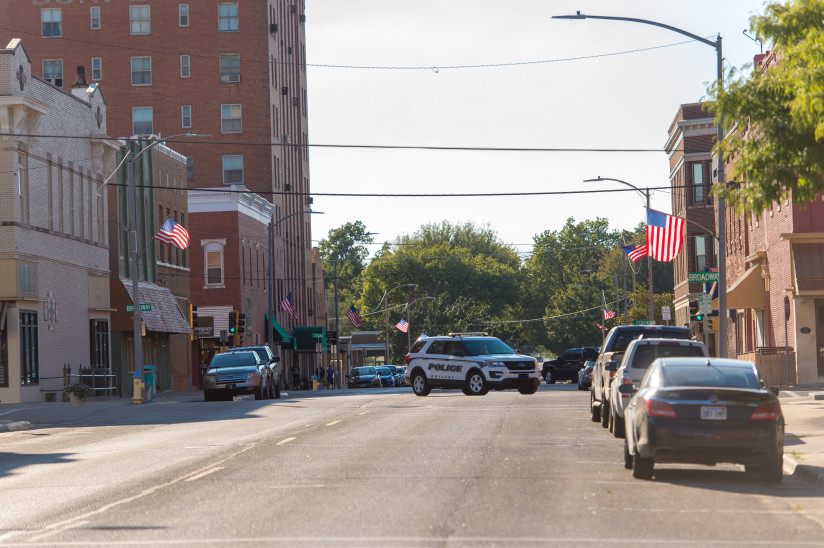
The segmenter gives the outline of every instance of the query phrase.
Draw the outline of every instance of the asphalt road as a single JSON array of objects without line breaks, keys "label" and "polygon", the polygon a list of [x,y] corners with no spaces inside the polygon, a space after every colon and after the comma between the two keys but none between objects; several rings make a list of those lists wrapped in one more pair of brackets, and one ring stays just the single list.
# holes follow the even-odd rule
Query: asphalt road
[{"label": "asphalt road", "polygon": [[588,394],[565,384],[542,387],[536,395],[526,396],[510,391],[469,398],[458,391],[435,391],[426,398],[415,397],[408,388],[289,395],[276,401],[203,402],[196,398],[160,405],[119,407],[77,421],[0,434],[0,545],[73,546],[596,546],[600,545],[691,546],[820,546],[824,544],[824,492],[790,477],[778,486],[764,485],[733,466],[657,466],[653,481],[634,480],[622,464],[622,442],[588,419]]}]

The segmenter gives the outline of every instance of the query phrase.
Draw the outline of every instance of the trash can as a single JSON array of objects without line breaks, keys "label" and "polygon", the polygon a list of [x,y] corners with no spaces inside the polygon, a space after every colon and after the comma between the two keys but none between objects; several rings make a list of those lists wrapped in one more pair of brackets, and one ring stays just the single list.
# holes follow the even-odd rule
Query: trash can
[{"label": "trash can", "polygon": [[152,365],[146,365],[144,368],[144,402],[152,402],[155,396],[157,387],[157,380],[156,367]]}]

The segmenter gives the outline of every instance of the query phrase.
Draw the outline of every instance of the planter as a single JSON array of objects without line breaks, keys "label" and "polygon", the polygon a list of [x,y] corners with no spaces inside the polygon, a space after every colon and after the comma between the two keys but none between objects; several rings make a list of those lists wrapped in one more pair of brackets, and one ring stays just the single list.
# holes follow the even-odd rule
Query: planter
[{"label": "planter", "polygon": [[81,398],[77,396],[77,395],[73,393],[69,393],[69,398],[72,406],[83,406],[85,402],[85,398]]}]

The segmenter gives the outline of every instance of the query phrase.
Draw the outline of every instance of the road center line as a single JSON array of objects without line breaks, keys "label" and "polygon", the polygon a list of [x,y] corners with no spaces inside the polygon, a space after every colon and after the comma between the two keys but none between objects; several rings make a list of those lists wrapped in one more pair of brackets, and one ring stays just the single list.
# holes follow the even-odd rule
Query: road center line
[{"label": "road center line", "polygon": [[218,467],[214,467],[203,471],[199,473],[189,477],[183,481],[189,482],[197,480],[208,475],[223,469],[224,467],[220,466]]},{"label": "road center line", "polygon": [[341,422],[341,420],[336,420],[332,422],[331,422],[326,425],[328,428],[328,426],[332,426]]},{"label": "road center line", "polygon": [[296,439],[296,437],[290,437],[285,439],[284,439],[276,443],[275,445],[279,445],[277,446],[283,445]]}]

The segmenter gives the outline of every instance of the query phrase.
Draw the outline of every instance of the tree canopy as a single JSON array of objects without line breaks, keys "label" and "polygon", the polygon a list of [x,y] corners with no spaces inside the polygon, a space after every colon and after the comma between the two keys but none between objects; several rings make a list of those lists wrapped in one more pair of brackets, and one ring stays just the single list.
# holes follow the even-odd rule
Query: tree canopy
[{"label": "tree canopy", "polygon": [[766,65],[755,67],[751,74],[731,72],[723,90],[716,84],[711,91],[714,102],[710,107],[718,121],[732,131],[717,145],[730,164],[730,180],[740,183],[719,192],[740,210],[760,213],[774,201],[787,198],[791,191],[796,204],[811,201],[824,189],[824,48],[824,0],[792,0],[767,4],[764,15],[751,17],[750,28],[761,40],[771,44],[777,56]]}]

